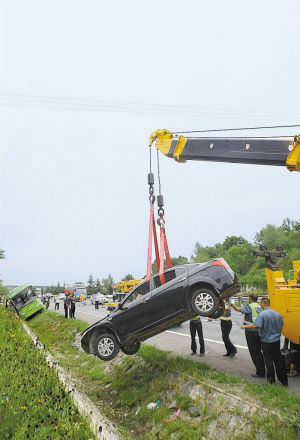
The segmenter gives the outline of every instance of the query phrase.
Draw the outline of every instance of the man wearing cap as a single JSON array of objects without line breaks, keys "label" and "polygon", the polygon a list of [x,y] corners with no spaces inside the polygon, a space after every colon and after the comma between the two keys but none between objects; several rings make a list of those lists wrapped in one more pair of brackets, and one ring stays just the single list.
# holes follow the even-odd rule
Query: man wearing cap
[{"label": "man wearing cap", "polygon": [[259,330],[262,343],[262,347],[267,373],[267,379],[271,384],[275,383],[275,373],[274,366],[275,366],[277,377],[283,386],[288,386],[288,381],[283,357],[280,351],[280,341],[281,331],[284,324],[282,317],[278,312],[270,308],[270,299],[266,297],[261,300],[260,304],[263,311],[255,318],[254,323],[248,324],[243,324],[240,328],[245,329],[258,328]]},{"label": "man wearing cap", "polygon": [[205,347],[203,335],[202,324],[199,314],[190,320],[190,327],[191,341],[191,345],[192,355],[195,355],[197,350],[196,336],[196,332],[198,333],[200,348],[200,352],[199,356],[201,357],[204,356],[205,352]]},{"label": "man wearing cap", "polygon": [[[265,378],[265,368],[264,359],[262,351],[261,341],[258,328],[246,328],[245,332],[246,340],[250,355],[253,362],[256,368],[256,373],[251,375],[252,377],[261,378]],[[249,297],[249,304],[245,305],[241,307],[232,304],[233,309],[240,312],[244,315],[244,320],[243,324],[247,325],[253,323],[256,318],[262,309],[257,302],[258,298],[256,294],[252,293]]]}]

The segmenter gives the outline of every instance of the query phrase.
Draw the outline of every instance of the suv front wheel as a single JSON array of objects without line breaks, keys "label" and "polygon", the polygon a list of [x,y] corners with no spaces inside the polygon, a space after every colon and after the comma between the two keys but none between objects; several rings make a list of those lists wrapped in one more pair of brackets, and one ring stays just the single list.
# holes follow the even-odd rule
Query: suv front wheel
[{"label": "suv front wheel", "polygon": [[119,351],[119,345],[117,340],[115,336],[111,333],[102,333],[97,339],[95,345],[95,350],[96,354],[101,360],[105,360],[106,361],[114,359],[117,355]]},{"label": "suv front wheel", "polygon": [[219,307],[219,301],[216,293],[208,288],[204,287],[197,287],[193,292],[191,298],[191,304],[192,308],[196,314],[205,317],[209,317],[217,311]]}]

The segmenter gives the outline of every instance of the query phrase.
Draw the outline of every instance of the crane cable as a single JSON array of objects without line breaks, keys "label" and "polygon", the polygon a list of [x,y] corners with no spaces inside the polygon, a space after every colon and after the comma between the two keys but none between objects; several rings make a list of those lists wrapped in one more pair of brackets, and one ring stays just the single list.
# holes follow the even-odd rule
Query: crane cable
[{"label": "crane cable", "polygon": [[198,130],[184,131],[173,131],[172,134],[178,134],[199,133],[217,132],[230,131],[235,131],[252,130],[280,128],[291,128],[300,127],[300,124],[293,124],[289,125],[280,125],[268,126],[248,127],[233,128],[213,129]]},{"label": "crane cable", "polygon": [[153,184],[154,186],[154,175],[152,172],[152,165],[151,150],[151,146],[149,150],[150,154],[150,171],[148,175],[149,192],[150,210],[149,230],[148,239],[148,248],[147,263],[147,267],[146,282],[150,282],[151,277],[152,261],[152,233],[153,235],[155,249],[156,259],[157,271],[159,271],[159,254],[157,236],[155,223],[154,216],[154,206],[155,198]]},{"label": "crane cable", "polygon": [[159,194],[157,198],[157,202],[159,207],[158,210],[158,217],[157,222],[160,228],[160,252],[159,269],[159,273],[161,285],[165,283],[165,278],[163,273],[164,269],[164,257],[166,256],[167,267],[170,268],[172,267],[169,250],[166,236],[165,227],[164,212],[163,205],[164,207],[163,197],[161,193],[160,169],[159,164],[159,155],[157,149],[157,164],[159,184]]},{"label": "crane cable", "polygon": [[165,230],[165,225],[163,203],[163,197],[161,194],[161,187],[159,163],[159,157],[157,154],[157,164],[159,184],[159,195],[157,199],[158,205],[159,206],[157,223],[160,228],[160,250],[159,252],[158,244],[155,221],[154,218],[154,203],[156,199],[154,193],[154,175],[152,172],[152,158],[151,151],[152,147],[150,145],[150,153],[149,157],[150,167],[150,172],[148,175],[149,192],[150,210],[149,230],[148,237],[147,273],[145,281],[149,282],[151,278],[152,260],[152,238],[153,236],[155,249],[157,272],[159,273],[161,285],[165,284],[164,269],[164,257],[166,254],[167,267],[170,268],[172,267]]}]

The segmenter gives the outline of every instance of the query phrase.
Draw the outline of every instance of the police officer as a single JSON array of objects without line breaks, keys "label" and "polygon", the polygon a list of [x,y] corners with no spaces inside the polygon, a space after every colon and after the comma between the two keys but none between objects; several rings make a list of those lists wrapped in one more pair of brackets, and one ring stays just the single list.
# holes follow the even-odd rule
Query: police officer
[{"label": "police officer", "polygon": [[283,386],[288,386],[288,381],[283,357],[280,351],[280,341],[281,331],[284,323],[280,314],[276,311],[270,308],[270,302],[269,298],[262,298],[260,303],[263,310],[255,319],[254,323],[241,325],[241,329],[258,328],[260,333],[262,344],[262,348],[265,361],[268,382],[272,384],[275,383],[275,368],[276,370],[277,377]]},{"label": "police officer", "polygon": [[191,341],[191,345],[192,355],[195,355],[197,350],[196,337],[196,332],[198,333],[200,348],[200,352],[199,356],[201,357],[204,356],[205,352],[205,347],[203,335],[202,324],[200,317],[200,316],[197,315],[190,320],[190,327]]},{"label": "police officer", "polygon": [[231,307],[230,303],[223,299],[224,303],[224,312],[222,316],[220,318],[221,322],[221,326],[222,338],[226,349],[226,353],[222,356],[233,358],[237,353],[237,349],[236,348],[231,341],[229,337],[232,328]]},{"label": "police officer", "polygon": [[[256,373],[251,375],[252,377],[261,378],[265,378],[265,367],[262,349],[261,341],[258,328],[247,328],[245,331],[246,340],[250,355],[253,362],[256,368]],[[257,302],[258,298],[256,294],[252,293],[249,297],[249,304],[245,305],[241,307],[232,304],[233,309],[240,312],[244,315],[244,325],[248,324],[253,323],[256,318],[261,311],[261,308]]]}]

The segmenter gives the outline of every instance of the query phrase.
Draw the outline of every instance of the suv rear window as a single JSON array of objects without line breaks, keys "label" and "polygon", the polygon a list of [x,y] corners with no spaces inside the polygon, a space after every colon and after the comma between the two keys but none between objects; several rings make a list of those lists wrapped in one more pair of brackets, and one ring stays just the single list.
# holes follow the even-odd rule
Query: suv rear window
[{"label": "suv rear window", "polygon": [[[180,268],[171,269],[164,272],[165,280],[166,284],[167,283],[186,272],[186,270],[185,268],[179,267]],[[160,276],[158,275],[157,275],[153,278],[154,282],[155,288],[157,288],[161,286]]]}]

